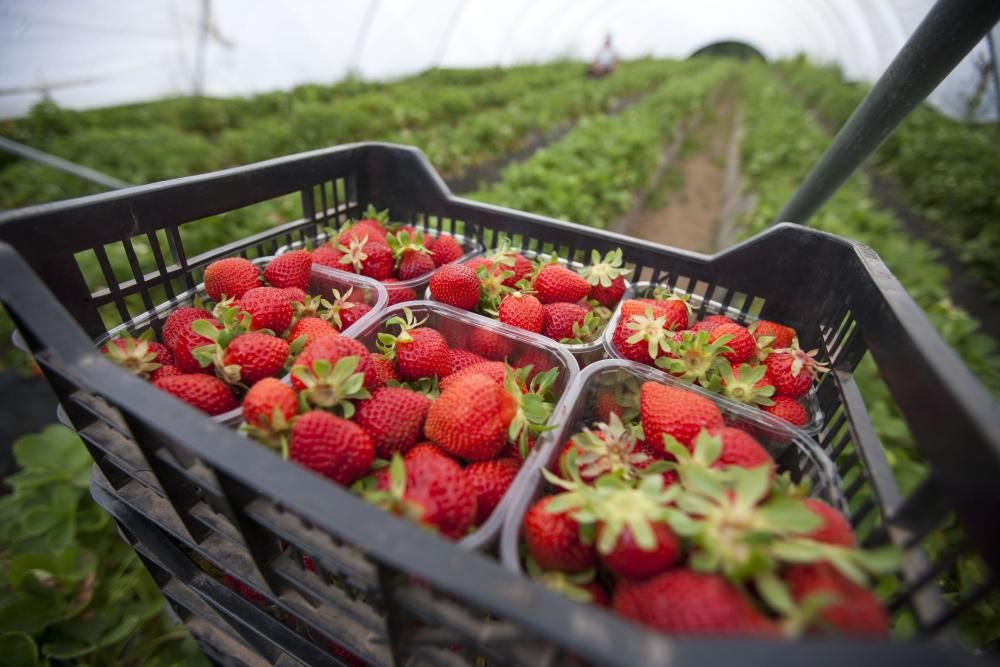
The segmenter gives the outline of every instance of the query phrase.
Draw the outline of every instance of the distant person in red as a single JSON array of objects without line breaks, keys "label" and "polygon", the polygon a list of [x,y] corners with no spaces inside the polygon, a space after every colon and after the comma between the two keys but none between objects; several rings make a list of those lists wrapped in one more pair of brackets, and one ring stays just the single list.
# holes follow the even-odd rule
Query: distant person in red
[{"label": "distant person in red", "polygon": [[603,45],[596,55],[589,68],[588,75],[594,77],[602,77],[614,72],[618,66],[619,60],[617,55],[612,46],[612,37],[608,33]]}]

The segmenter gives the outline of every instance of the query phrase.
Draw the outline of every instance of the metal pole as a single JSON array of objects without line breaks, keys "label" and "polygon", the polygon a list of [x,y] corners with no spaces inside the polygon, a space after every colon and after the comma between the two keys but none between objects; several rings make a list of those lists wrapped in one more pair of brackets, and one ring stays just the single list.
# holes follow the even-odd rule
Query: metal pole
[{"label": "metal pole", "polygon": [[133,184],[128,183],[94,170],[0,136],[0,149],[13,154],[54,168],[114,190],[129,187]]},{"label": "metal pole", "polygon": [[994,90],[994,100],[997,106],[997,120],[1000,121],[1000,74],[998,74],[998,61],[993,38],[991,30],[986,35],[987,44],[990,60],[990,66]]},{"label": "metal pole", "polygon": [[778,215],[777,220],[805,223],[848,178],[881,144],[917,105],[924,100],[1000,19],[1000,0],[938,0],[811,170],[802,185]]}]

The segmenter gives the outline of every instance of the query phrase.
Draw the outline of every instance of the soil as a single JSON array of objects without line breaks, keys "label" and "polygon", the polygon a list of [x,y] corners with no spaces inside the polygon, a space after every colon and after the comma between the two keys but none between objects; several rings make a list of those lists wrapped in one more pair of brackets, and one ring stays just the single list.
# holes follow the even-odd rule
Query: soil
[{"label": "soil", "polygon": [[[724,214],[724,194],[726,187],[726,167],[737,108],[736,97],[730,93],[721,97],[718,103],[688,139],[689,144],[683,149],[679,160],[669,171],[660,186],[668,191],[664,193],[653,193],[649,199],[648,207],[626,231],[629,235],[666,245],[704,253],[713,253],[718,247],[720,225]],[[653,202],[666,199],[665,205],[657,206]]]}]

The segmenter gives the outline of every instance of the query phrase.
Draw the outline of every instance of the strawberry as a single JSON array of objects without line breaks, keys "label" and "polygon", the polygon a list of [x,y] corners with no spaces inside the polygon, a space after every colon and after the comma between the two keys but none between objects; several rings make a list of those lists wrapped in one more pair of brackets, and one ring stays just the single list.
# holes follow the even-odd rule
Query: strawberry
[{"label": "strawberry", "polygon": [[275,378],[266,378],[253,385],[245,396],[242,405],[243,418],[246,423],[260,430],[269,431],[286,428],[288,423],[298,412],[298,401],[295,391],[288,385]]},{"label": "strawberry", "polygon": [[627,319],[623,318],[618,323],[612,336],[612,341],[619,354],[624,358],[642,363],[651,364],[665,352],[669,351],[671,338],[670,333],[665,326],[666,319],[665,315],[656,316],[651,306],[647,306],[644,315],[632,315]]},{"label": "strawberry", "polygon": [[182,332],[190,329],[191,323],[199,319],[214,320],[213,314],[203,309],[192,307],[181,307],[171,313],[166,320],[162,329],[162,339],[164,344],[172,350],[176,346],[178,337]]},{"label": "strawberry", "polygon": [[736,323],[731,318],[721,315],[710,315],[692,325],[691,329],[695,331],[706,331],[711,332],[720,325],[728,323]]},{"label": "strawberry", "polygon": [[403,254],[399,262],[398,271],[398,275],[401,280],[407,280],[419,277],[434,271],[436,265],[430,255],[422,252],[409,251]]},{"label": "strawberry", "polygon": [[383,280],[393,277],[395,266],[395,261],[392,250],[384,241],[368,240],[368,237],[353,238],[348,245],[341,244],[338,248],[345,255],[339,260],[343,265],[352,267],[354,272],[378,280]]},{"label": "strawberry", "polygon": [[515,292],[504,297],[500,304],[498,312],[498,318],[502,323],[536,333],[541,333],[545,320],[545,311],[539,299],[532,295],[519,292]]},{"label": "strawberry", "polygon": [[886,637],[888,633],[888,616],[884,607],[872,592],[846,578],[828,563],[813,563],[790,566],[783,576],[796,602],[802,605],[811,597],[822,595],[831,599],[827,604],[821,607],[811,628],[817,632],[832,630],[836,633],[870,637]]},{"label": "strawberry", "polygon": [[584,325],[589,309],[581,305],[569,303],[553,303],[544,305],[544,323],[541,331],[542,335],[557,341],[579,338],[580,327]]},{"label": "strawberry", "polygon": [[852,529],[846,518],[834,508],[820,500],[806,497],[802,499],[802,503],[812,512],[820,517],[823,522],[821,526],[804,536],[819,542],[849,548],[855,548],[855,537]]},{"label": "strawberry", "polygon": [[[206,337],[191,328],[194,323],[202,320],[198,319],[188,324],[188,328],[178,332],[173,349],[174,355],[174,365],[184,373],[212,372],[211,364],[207,361],[204,365],[194,355],[194,350],[204,346],[214,346],[214,341],[210,338]],[[223,329],[221,325],[213,319],[205,319],[206,324],[217,330]]]},{"label": "strawberry", "polygon": [[506,389],[487,377],[479,374],[472,374],[445,388],[430,407],[425,425],[425,434],[449,453],[469,461],[492,459],[506,444],[510,425],[518,411],[518,401]]},{"label": "strawberry", "polygon": [[209,415],[215,416],[239,407],[239,404],[226,383],[213,376],[202,374],[187,374],[162,378],[155,381],[153,385]]},{"label": "strawberry", "polygon": [[370,397],[367,389],[374,389],[377,381],[376,371],[369,352],[358,341],[337,335],[319,338],[303,349],[291,369],[291,383],[307,403],[323,408],[340,410],[347,418],[355,412],[352,400]]},{"label": "strawberry", "polygon": [[416,292],[410,287],[403,285],[398,286],[394,284],[400,281],[394,278],[387,278],[382,281],[388,293],[388,297],[387,306],[390,306],[408,301],[417,300]]},{"label": "strawberry", "polygon": [[724,427],[722,414],[712,401],[692,391],[648,381],[641,385],[640,398],[641,422],[646,441],[652,443],[660,443],[664,435],[670,435],[683,445],[690,448],[695,438],[702,428],[712,429]]},{"label": "strawberry", "polygon": [[709,341],[710,334],[706,332],[680,331],[672,333],[669,343],[669,352],[656,360],[654,365],[668,371],[675,377],[715,390],[719,389],[717,380],[720,366],[727,363],[721,358],[721,354],[730,350],[724,344],[730,339],[726,336],[719,337],[714,343]]},{"label": "strawberry", "polygon": [[477,328],[470,333],[469,346],[472,352],[490,360],[503,361],[513,354],[514,348],[514,341],[493,329],[485,328]]},{"label": "strawberry", "polygon": [[511,288],[532,273],[534,269],[532,262],[521,254],[508,248],[505,243],[489,257],[488,267],[491,274],[500,278],[502,285]]},{"label": "strawberry", "polygon": [[723,336],[732,336],[724,343],[731,351],[721,353],[722,357],[726,359],[732,364],[737,365],[751,360],[756,354],[756,342],[748,330],[735,322],[725,322],[711,329],[709,341],[715,343]]},{"label": "strawberry", "polygon": [[[670,568],[679,561],[681,554],[681,542],[667,524],[660,522],[650,522],[652,546],[645,548],[637,541],[631,529],[626,526],[620,532],[607,554],[601,553],[599,548],[600,562],[613,573],[630,580],[646,579]],[[599,545],[604,541],[609,524],[601,522],[598,526],[596,537]]]},{"label": "strawberry", "polygon": [[293,316],[293,308],[280,289],[273,287],[258,287],[247,291],[239,300],[238,305],[239,311],[250,313],[252,320],[250,326],[251,330],[267,329],[278,335],[282,334],[291,324]]},{"label": "strawberry", "polygon": [[373,388],[384,386],[390,381],[398,382],[401,380],[396,373],[394,363],[379,353],[370,353],[370,359],[374,372],[375,378]]},{"label": "strawberry", "polygon": [[629,619],[668,634],[731,635],[750,635],[777,636],[777,628],[752,605],[739,590],[718,575],[701,573],[686,569],[676,569],[661,574],[645,582],[620,584],[615,591],[612,604],[616,612]]},{"label": "strawberry", "polygon": [[138,339],[126,336],[113,339],[100,349],[103,355],[132,374],[144,379],[150,378],[151,374],[165,365],[173,365],[173,354],[167,346],[151,340]]},{"label": "strawberry", "polygon": [[444,390],[471,375],[479,374],[488,377],[499,385],[503,386],[508,366],[504,362],[494,361],[484,361],[479,363],[473,364],[449,375],[440,382],[439,389]]},{"label": "strawberry", "polygon": [[436,266],[440,267],[453,262],[461,258],[465,253],[461,246],[453,237],[446,235],[441,235],[434,239],[433,247],[431,248],[433,261]]},{"label": "strawberry", "polygon": [[531,556],[543,569],[570,572],[578,572],[593,567],[596,561],[596,553],[593,547],[581,541],[579,524],[567,512],[555,513],[548,510],[548,505],[558,496],[547,496],[537,501],[525,514],[522,526],[524,541]]},{"label": "strawberry", "polygon": [[344,257],[344,253],[335,247],[325,245],[313,250],[311,254],[311,259],[313,264],[340,270],[348,270],[347,265],[340,260]]},{"label": "strawberry", "polygon": [[289,252],[279,256],[270,261],[265,269],[264,278],[274,287],[280,288],[295,287],[305,291],[309,288],[311,275],[312,257],[310,251],[302,249]]},{"label": "strawberry", "polygon": [[732,427],[724,427],[711,431],[711,435],[721,439],[721,453],[712,467],[721,468],[732,466],[738,466],[744,468],[754,468],[764,465],[769,466],[774,474],[775,464],[772,457],[767,451],[754,437],[742,430]]},{"label": "strawberry", "polygon": [[536,277],[533,286],[538,295],[538,300],[542,303],[564,302],[575,303],[586,297],[590,291],[590,285],[585,278],[565,267],[558,264],[548,264],[542,268]]},{"label": "strawberry", "polygon": [[471,258],[464,263],[463,264],[471,269],[478,274],[479,268],[484,267],[489,270],[493,267],[493,263],[490,259],[480,256]]},{"label": "strawberry", "polygon": [[[766,367],[760,366],[752,366],[748,364],[744,364],[734,367],[724,364],[718,368],[723,393],[726,397],[737,402],[748,404],[755,404],[766,407],[772,403],[771,397],[775,388],[768,384],[765,378]],[[716,331],[722,328],[721,325]]]},{"label": "strawberry", "polygon": [[209,297],[217,302],[229,298],[241,298],[247,291],[260,285],[260,273],[256,266],[247,259],[240,257],[233,257],[215,261],[207,266],[204,275],[204,288]]},{"label": "strawberry", "polygon": [[331,640],[326,640],[326,646],[328,651],[337,658],[338,661],[350,667],[365,667],[369,664],[341,645]]},{"label": "strawberry", "polygon": [[777,323],[765,320],[759,320],[749,327],[749,329],[756,340],[759,347],[769,347],[773,349],[782,349],[792,347],[797,335],[794,329]]},{"label": "strawberry", "polygon": [[339,317],[339,327],[341,331],[345,330],[356,323],[363,317],[372,311],[372,306],[366,303],[346,303],[339,306],[340,310],[337,311],[331,316],[335,322]]},{"label": "strawberry", "polygon": [[527,347],[522,349],[512,364],[514,368],[523,369],[530,367],[529,379],[540,373],[543,373],[556,367],[551,353],[536,347]]},{"label": "strawberry", "polygon": [[585,428],[565,444],[558,460],[560,474],[567,479],[573,478],[571,467],[574,466],[583,482],[590,484],[603,475],[609,473],[613,473],[625,479],[637,479],[643,470],[652,460],[651,456],[637,446],[636,439],[631,430],[625,427],[617,414],[612,414],[608,423],[598,423],[595,429]]},{"label": "strawberry", "polygon": [[660,308],[665,316],[665,326],[668,330],[675,331],[679,331],[687,329],[690,321],[691,313],[691,307],[686,297],[672,296],[660,302]]},{"label": "strawberry", "polygon": [[342,485],[349,485],[368,471],[375,457],[375,447],[367,433],[357,424],[324,411],[310,411],[298,417],[292,428],[289,456],[291,460]]},{"label": "strawberry", "polygon": [[282,288],[282,292],[294,309],[296,304],[305,304],[307,298],[309,298],[305,291],[297,287],[288,287]]},{"label": "strawberry", "polygon": [[394,359],[396,371],[402,380],[409,381],[435,377],[444,378],[451,372],[451,363],[449,358],[447,341],[436,330],[420,326],[426,319],[416,322],[411,311],[406,307],[403,317],[393,317],[386,321],[386,326],[400,326],[400,333],[396,336],[386,333],[379,334],[377,343],[379,348],[387,358]]},{"label": "strawberry", "polygon": [[804,407],[795,399],[785,396],[775,396],[772,400],[774,404],[767,406],[762,406],[762,410],[788,422],[794,426],[801,427],[809,424],[809,417]]},{"label": "strawberry", "polygon": [[452,374],[462,370],[463,368],[486,361],[487,359],[473,352],[458,348],[451,348],[449,351],[449,357],[451,364]]},{"label": "strawberry", "polygon": [[250,386],[265,378],[279,375],[284,368],[290,352],[288,343],[280,338],[260,333],[251,332],[239,335],[226,346],[222,360],[222,370],[225,380],[233,384],[240,383]]},{"label": "strawberry", "polygon": [[260,605],[268,604],[269,600],[266,596],[252,587],[244,583],[229,573],[225,573],[223,579],[224,585],[236,592],[245,599],[255,604]]},{"label": "strawberry", "polygon": [[511,485],[521,466],[520,462],[511,458],[497,458],[499,459],[471,463],[463,470],[476,496],[477,513],[475,523],[482,524],[489,518]]},{"label": "strawberry", "polygon": [[666,305],[666,301],[646,298],[639,299],[630,299],[621,303],[621,319],[626,320],[631,317],[637,315],[645,315],[652,311],[652,317],[664,317],[665,321],[669,310]]},{"label": "strawberry", "polygon": [[434,528],[447,538],[456,539],[465,535],[473,525],[477,514],[476,503],[476,494],[459,464],[447,456],[427,453],[408,457],[405,461],[397,454],[390,465],[388,494],[381,494],[375,497],[377,503],[390,510]]},{"label": "strawberry", "polygon": [[295,341],[302,336],[306,337],[305,345],[308,345],[317,339],[324,336],[337,335],[338,331],[330,323],[323,319],[318,317],[306,317],[297,321],[287,335],[288,341]]},{"label": "strawberry", "polygon": [[358,402],[355,420],[366,431],[373,441],[379,458],[388,459],[396,452],[404,452],[419,441],[430,404],[430,399],[425,395],[406,389],[394,387],[381,387],[373,391],[371,398]]},{"label": "strawberry", "polygon": [[154,382],[160,379],[185,374],[174,365],[163,365],[151,372],[148,379],[150,382]]},{"label": "strawberry", "polygon": [[633,271],[622,267],[622,250],[618,248],[607,253],[603,259],[597,250],[592,250],[592,260],[591,265],[584,269],[581,273],[591,287],[587,298],[596,301],[600,305],[610,308],[615,306],[624,294],[626,287],[626,277]]},{"label": "strawberry", "polygon": [[797,349],[779,349],[768,355],[765,363],[767,370],[765,376],[767,383],[774,386],[776,394],[798,399],[808,393],[812,386],[813,379],[818,372],[827,372],[828,368],[818,363],[814,357],[816,350],[808,352]]},{"label": "strawberry", "polygon": [[423,441],[415,445],[404,454],[404,461],[409,461],[424,456],[438,456],[446,458],[453,461],[455,460],[447,453],[431,441]]},{"label": "strawberry", "polygon": [[431,296],[438,301],[465,310],[474,310],[479,303],[481,294],[479,279],[474,271],[466,265],[460,264],[449,264],[442,267],[432,275],[429,281]]}]

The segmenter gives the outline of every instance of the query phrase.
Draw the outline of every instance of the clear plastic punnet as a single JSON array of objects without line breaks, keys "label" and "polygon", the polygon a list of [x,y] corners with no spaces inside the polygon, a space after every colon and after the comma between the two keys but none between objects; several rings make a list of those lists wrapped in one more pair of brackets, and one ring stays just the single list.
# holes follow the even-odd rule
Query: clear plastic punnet
[{"label": "clear plastic punnet", "polygon": [[[624,359],[613,340],[613,334],[621,318],[621,303],[631,299],[651,297],[656,289],[670,289],[673,294],[687,297],[694,311],[705,314],[701,317],[712,315],[724,315],[743,325],[750,325],[759,318],[738,309],[726,306],[718,301],[706,300],[700,295],[682,290],[648,282],[638,282],[629,285],[605,329],[602,338],[602,343],[608,358]],[[814,437],[821,430],[824,423],[824,415],[816,397],[815,382],[813,388],[804,396],[798,400],[808,414],[809,422],[799,429]],[[726,401],[735,405],[742,405],[734,401],[721,397]],[[666,375],[666,371],[661,371],[655,366],[650,367]]]},{"label": "clear plastic punnet", "polygon": [[539,441],[532,471],[522,471],[525,478],[508,510],[501,536],[500,554],[505,567],[521,573],[521,527],[525,513],[534,501],[546,494],[549,485],[540,473],[543,468],[553,465],[564,444],[585,427],[591,427],[598,422],[598,400],[602,393],[612,392],[624,412],[637,396],[641,385],[651,381],[693,392],[712,400],[718,407],[727,425],[749,432],[760,442],[776,462],[779,473],[788,471],[795,482],[806,481],[811,496],[821,499],[842,512],[846,512],[847,504],[836,467],[824,451],[804,432],[773,416],[750,407],[732,402],[704,389],[684,383],[663,373],[657,369],[627,360],[607,359],[593,364],[582,370],[553,415],[557,427],[546,433]]},{"label": "clear plastic punnet", "polygon": [[[404,315],[407,308],[423,326],[434,328],[446,339],[450,348],[474,351],[493,351],[493,355],[483,355],[494,360],[507,360],[515,365],[527,360],[560,370],[552,389],[557,402],[548,424],[553,425],[568,394],[569,389],[579,372],[576,360],[563,346],[542,336],[507,326],[485,317],[432,301],[412,301],[391,306],[384,310],[376,320],[369,320],[363,327],[355,325],[347,334],[363,343],[370,350],[375,352],[378,333],[398,333],[397,327],[385,325],[392,318]],[[494,545],[499,535],[503,520],[514,496],[533,469],[543,435],[528,456],[506,494],[488,520],[457,543],[464,549],[485,549]]]}]

